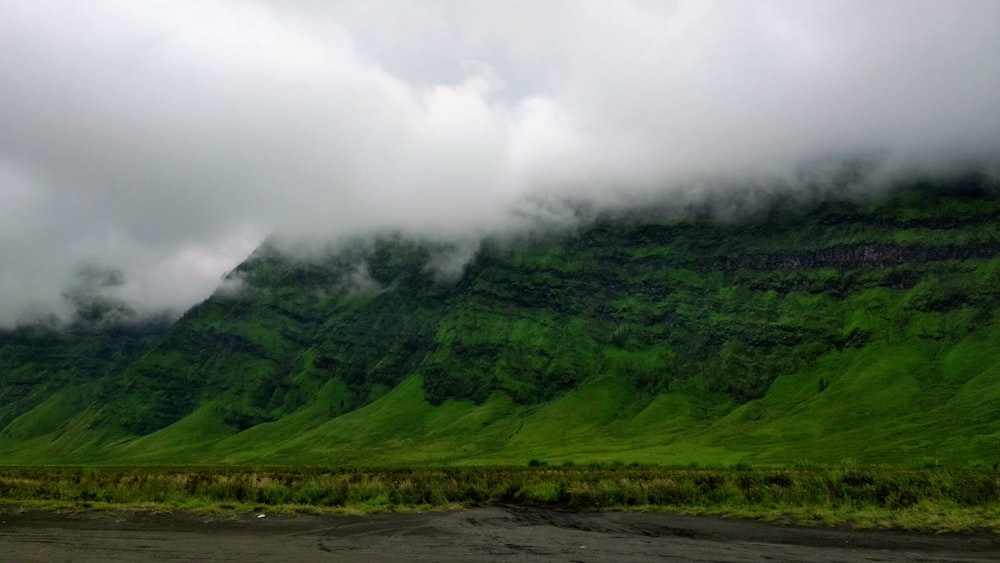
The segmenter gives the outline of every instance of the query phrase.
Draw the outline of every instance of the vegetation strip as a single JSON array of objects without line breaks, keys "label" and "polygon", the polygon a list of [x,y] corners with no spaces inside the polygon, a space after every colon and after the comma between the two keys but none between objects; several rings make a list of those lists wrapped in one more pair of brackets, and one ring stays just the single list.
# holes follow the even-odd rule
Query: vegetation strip
[{"label": "vegetation strip", "polygon": [[476,467],[377,469],[337,468],[153,467],[7,467],[0,469],[0,502],[56,508],[89,508],[305,511],[373,512],[479,506],[495,503],[541,504],[579,510],[661,510],[693,514],[715,514],[809,525],[845,525],[944,532],[987,530],[1000,534],[1000,471],[979,469],[853,467],[847,468],[685,468],[631,465],[545,466],[537,463],[534,467]]}]

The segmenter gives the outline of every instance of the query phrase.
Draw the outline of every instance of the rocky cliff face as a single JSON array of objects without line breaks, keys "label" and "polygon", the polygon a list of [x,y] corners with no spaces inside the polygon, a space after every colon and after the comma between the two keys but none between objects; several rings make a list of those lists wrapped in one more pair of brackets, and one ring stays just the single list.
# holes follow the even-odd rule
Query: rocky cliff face
[{"label": "rocky cliff face", "polygon": [[1000,242],[974,242],[960,245],[952,244],[937,246],[917,244],[902,244],[876,243],[852,245],[840,245],[826,249],[808,252],[784,252],[725,258],[713,263],[711,269],[730,272],[744,268],[758,270],[794,270],[830,267],[842,270],[860,270],[885,269],[908,263],[917,264],[940,261],[980,259],[986,259],[1000,256]]}]

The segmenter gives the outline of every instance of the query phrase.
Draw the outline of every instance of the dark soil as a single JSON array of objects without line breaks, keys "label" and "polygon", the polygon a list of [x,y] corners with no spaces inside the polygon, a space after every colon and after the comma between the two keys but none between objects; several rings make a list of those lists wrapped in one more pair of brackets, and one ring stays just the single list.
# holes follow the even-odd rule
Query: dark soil
[{"label": "dark soil", "polygon": [[273,515],[204,516],[185,512],[112,512],[88,511],[67,513],[13,508],[0,508],[0,553],[6,561],[128,561],[151,560],[208,561],[310,561],[315,560],[398,561],[658,561],[666,559],[689,561],[1000,561],[1000,537],[989,534],[938,535],[894,532],[791,527],[709,517],[697,517],[652,513],[583,513],[531,507],[500,506],[457,511],[356,516],[330,515],[277,516]]}]

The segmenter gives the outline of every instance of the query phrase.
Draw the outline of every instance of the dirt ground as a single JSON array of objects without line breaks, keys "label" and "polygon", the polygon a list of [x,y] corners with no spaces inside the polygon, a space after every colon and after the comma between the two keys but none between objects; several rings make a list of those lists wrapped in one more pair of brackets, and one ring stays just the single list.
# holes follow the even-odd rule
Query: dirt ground
[{"label": "dirt ground", "polygon": [[62,513],[9,508],[0,509],[0,559],[6,561],[321,561],[658,561],[662,560],[703,561],[1000,561],[1000,538],[989,534],[939,535],[798,528],[715,518],[642,513],[581,513],[539,508],[503,506],[456,511],[362,516],[325,515],[321,516],[203,516],[182,512],[164,513],[86,512]]}]

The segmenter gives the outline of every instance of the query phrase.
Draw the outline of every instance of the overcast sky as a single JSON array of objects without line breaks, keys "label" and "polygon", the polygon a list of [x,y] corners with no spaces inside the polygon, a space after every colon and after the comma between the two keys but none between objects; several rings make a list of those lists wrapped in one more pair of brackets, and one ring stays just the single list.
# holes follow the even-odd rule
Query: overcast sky
[{"label": "overcast sky", "polygon": [[45,311],[65,314],[64,291],[93,277],[94,266],[121,270],[113,294],[145,307],[182,309],[207,296],[225,274],[271,232],[330,239],[360,230],[393,226],[440,233],[482,232],[503,225],[511,207],[535,191],[595,195],[611,190],[673,185],[678,178],[780,167],[805,158],[870,150],[905,158],[995,155],[1000,147],[1000,1],[802,1],[441,1],[0,0],[0,327]]}]

